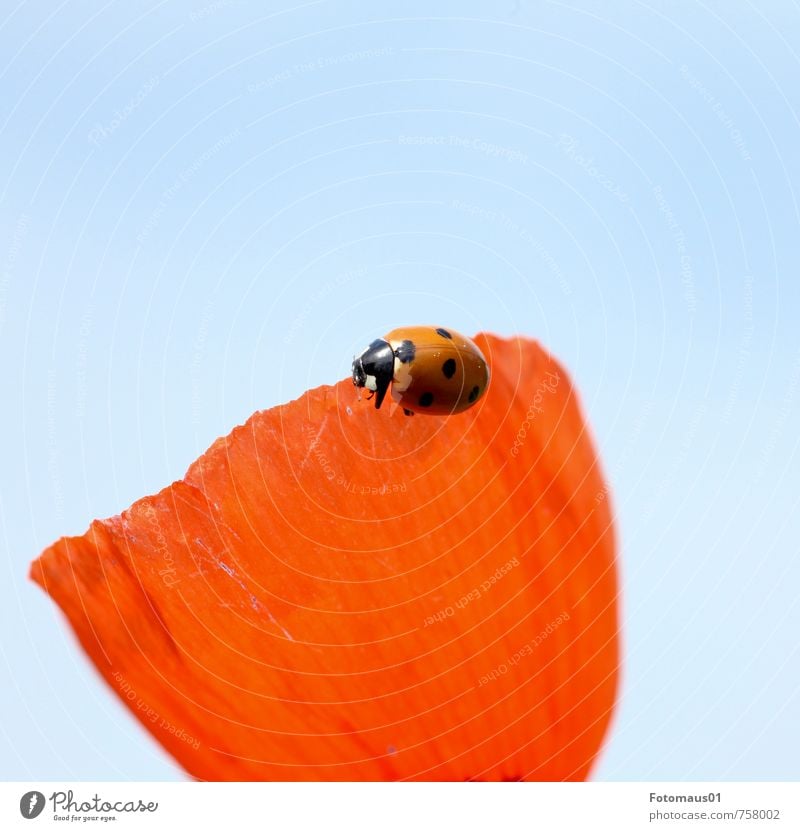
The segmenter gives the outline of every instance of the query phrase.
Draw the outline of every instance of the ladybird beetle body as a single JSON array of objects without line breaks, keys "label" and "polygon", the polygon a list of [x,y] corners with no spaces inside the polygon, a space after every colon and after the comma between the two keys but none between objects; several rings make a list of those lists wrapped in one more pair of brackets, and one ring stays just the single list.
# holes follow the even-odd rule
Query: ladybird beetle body
[{"label": "ladybird beetle body", "polygon": [[353,382],[356,387],[364,387],[376,396],[375,407],[380,407],[390,386],[393,399],[410,415],[415,412],[439,415],[447,415],[463,411],[475,404],[484,393],[489,383],[490,373],[486,359],[472,340],[452,330],[427,326],[396,328],[383,338],[375,340],[353,362]]}]

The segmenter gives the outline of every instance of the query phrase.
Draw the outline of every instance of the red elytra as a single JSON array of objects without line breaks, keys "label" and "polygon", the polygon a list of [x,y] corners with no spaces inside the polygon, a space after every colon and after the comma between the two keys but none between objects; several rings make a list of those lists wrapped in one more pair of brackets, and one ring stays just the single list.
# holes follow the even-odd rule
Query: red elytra
[{"label": "red elytra", "polygon": [[618,666],[617,591],[614,532],[605,482],[573,388],[559,363],[532,340],[479,335],[475,339],[493,369],[489,390],[473,409],[453,417],[407,416],[358,400],[350,380],[309,391],[294,402],[257,413],[198,458],[181,481],[138,501],[118,517],[94,522],[83,536],[58,540],[32,564],[31,575],[57,602],[100,673],[138,719],[193,777],[209,780],[577,780],[586,778],[603,742],[615,702]]}]

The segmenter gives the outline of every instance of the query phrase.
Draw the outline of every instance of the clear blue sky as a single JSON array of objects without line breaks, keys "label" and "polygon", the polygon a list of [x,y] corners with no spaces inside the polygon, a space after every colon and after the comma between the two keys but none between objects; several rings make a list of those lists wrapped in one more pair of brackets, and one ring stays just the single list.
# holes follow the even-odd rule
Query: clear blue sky
[{"label": "clear blue sky", "polygon": [[50,601],[26,579],[28,563],[42,548],[180,477],[197,454],[251,413],[347,375],[353,352],[397,324],[435,322],[468,332],[526,333],[552,349],[574,373],[613,484],[621,540],[625,665],[619,709],[597,779],[782,779],[799,777],[800,402],[800,120],[800,11],[793,3],[615,2],[310,2],[293,6],[242,1],[60,4],[34,0],[4,7],[0,25],[0,354],[5,393],[0,411],[0,773],[4,778],[167,779],[183,775],[98,680]]}]

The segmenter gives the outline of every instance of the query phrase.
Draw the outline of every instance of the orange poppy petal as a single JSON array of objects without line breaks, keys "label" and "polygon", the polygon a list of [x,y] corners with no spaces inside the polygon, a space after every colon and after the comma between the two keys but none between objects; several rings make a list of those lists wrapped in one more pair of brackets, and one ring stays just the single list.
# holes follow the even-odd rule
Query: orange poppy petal
[{"label": "orange poppy petal", "polygon": [[406,416],[358,399],[349,380],[310,391],[287,405],[257,413],[197,459],[183,479],[110,520],[95,521],[84,536],[56,541],[32,566],[32,575],[58,603],[104,678],[157,740],[194,776],[202,779],[335,780],[584,779],[601,745],[615,701],[618,656],[614,536],[604,480],[572,387],[562,367],[534,341],[477,336],[494,372],[488,393],[474,408],[456,417]]}]

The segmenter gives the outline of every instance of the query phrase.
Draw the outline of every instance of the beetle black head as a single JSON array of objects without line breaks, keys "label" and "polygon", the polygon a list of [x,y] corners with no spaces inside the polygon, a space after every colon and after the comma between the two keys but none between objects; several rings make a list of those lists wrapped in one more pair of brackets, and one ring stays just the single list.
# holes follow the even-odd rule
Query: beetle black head
[{"label": "beetle black head", "polygon": [[371,343],[367,349],[353,361],[353,384],[357,387],[365,387],[376,395],[375,408],[380,408],[394,375],[394,352],[390,344],[386,340],[378,339]]}]

